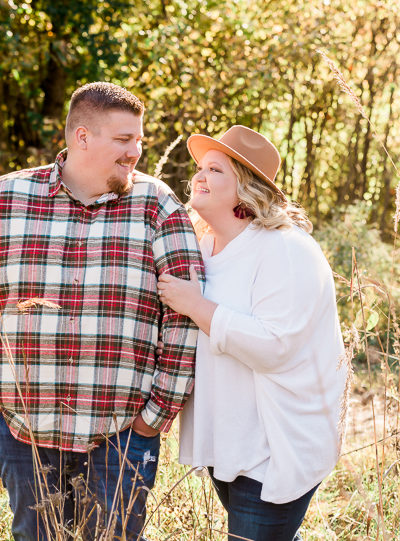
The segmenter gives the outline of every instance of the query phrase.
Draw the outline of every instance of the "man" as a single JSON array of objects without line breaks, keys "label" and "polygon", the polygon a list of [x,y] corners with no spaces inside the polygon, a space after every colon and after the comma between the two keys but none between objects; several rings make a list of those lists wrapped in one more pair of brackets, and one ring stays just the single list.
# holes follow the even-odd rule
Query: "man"
[{"label": "man", "polygon": [[[0,299],[3,345],[1,356],[0,475],[9,493],[11,507],[14,513],[13,530],[14,541],[47,539],[53,532],[83,528],[84,539],[94,539],[96,528],[112,537],[126,532],[126,539],[139,539],[145,522],[146,491],[153,486],[159,451],[160,431],[167,431],[191,391],[197,330],[189,320],[160,305],[157,295],[157,276],[164,272],[188,278],[191,263],[202,273],[202,264],[197,242],[185,209],[164,183],[134,170],[142,152],[143,103],[120,86],[97,82],[83,86],[73,93],[66,125],[67,150],[62,151],[52,165],[12,173],[0,178]],[[156,360],[155,353],[159,333],[164,344],[163,353]]]}]

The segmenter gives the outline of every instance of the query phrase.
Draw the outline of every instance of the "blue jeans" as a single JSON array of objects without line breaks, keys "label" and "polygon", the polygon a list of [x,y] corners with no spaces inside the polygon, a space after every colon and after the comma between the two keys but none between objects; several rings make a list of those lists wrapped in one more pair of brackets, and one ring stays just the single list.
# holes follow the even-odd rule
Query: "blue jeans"
[{"label": "blue jeans", "polygon": [[[68,529],[73,530],[74,524],[86,522],[83,539],[90,541],[94,539],[97,525],[105,527],[111,515],[111,522],[116,518],[114,534],[116,538],[122,535],[122,522],[127,516],[126,510],[132,492],[134,501],[126,526],[127,540],[137,540],[145,522],[146,514],[145,505],[148,492],[153,486],[157,468],[160,444],[160,435],[148,438],[129,430],[125,430],[119,434],[122,458],[128,443],[127,459],[122,480],[123,508],[124,513],[121,512],[121,493],[118,489],[118,504],[112,508],[115,493],[121,469],[116,434],[88,453],[67,452],[54,449],[38,448],[42,465],[46,473],[49,492],[56,495],[54,502],[59,524],[64,524]],[[0,412],[0,476],[9,494],[10,506],[14,514],[12,530],[15,541],[47,541],[45,526],[36,505],[41,499],[38,495],[38,488],[33,466],[32,447],[17,440],[12,436]],[[61,502],[56,493],[64,495]],[[45,489],[45,499],[49,496]],[[93,508],[92,516],[88,516]],[[54,531],[50,524],[50,532]]]},{"label": "blue jeans", "polygon": [[262,484],[259,482],[244,476],[238,476],[233,482],[224,482],[213,477],[213,468],[209,468],[210,475],[219,498],[228,513],[228,519],[229,541],[238,541],[238,538],[250,539],[252,541],[302,541],[298,530],[303,520],[311,499],[318,485],[298,499],[284,504],[273,504],[260,499]]}]

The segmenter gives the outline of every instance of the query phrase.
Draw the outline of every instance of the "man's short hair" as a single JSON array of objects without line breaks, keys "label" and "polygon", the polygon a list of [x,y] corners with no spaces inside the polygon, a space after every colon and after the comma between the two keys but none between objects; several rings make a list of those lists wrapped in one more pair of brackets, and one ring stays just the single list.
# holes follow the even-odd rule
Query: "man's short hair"
[{"label": "man's short hair", "polygon": [[96,122],[96,117],[103,113],[110,111],[125,111],[130,112],[137,116],[141,116],[144,111],[144,104],[137,97],[127,90],[113,83],[101,82],[94,82],[86,84],[74,91],[72,95],[68,114],[66,122],[66,135],[70,133],[80,125],[90,124]]}]

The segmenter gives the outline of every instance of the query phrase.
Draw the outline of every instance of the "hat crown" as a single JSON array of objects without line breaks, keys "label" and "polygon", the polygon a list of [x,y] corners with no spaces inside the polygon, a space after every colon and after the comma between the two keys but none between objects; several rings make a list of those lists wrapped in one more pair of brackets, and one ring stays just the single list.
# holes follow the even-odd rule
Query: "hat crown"
[{"label": "hat crown", "polygon": [[274,182],[277,173],[281,162],[278,150],[268,139],[259,133],[251,129],[241,125],[234,125],[223,134],[219,139],[215,139],[209,136],[199,134],[195,134],[190,136],[187,143],[189,152],[195,161],[199,163],[207,151],[212,150],[218,150],[235,159],[249,169],[268,184],[279,196],[284,202],[287,198]]},{"label": "hat crown", "polygon": [[[275,146],[265,137],[259,133],[244,126],[236,125],[228,129],[219,140],[239,154],[257,169],[263,173],[272,181],[274,180],[280,165],[280,156]],[[249,167],[255,172],[253,167]]]}]

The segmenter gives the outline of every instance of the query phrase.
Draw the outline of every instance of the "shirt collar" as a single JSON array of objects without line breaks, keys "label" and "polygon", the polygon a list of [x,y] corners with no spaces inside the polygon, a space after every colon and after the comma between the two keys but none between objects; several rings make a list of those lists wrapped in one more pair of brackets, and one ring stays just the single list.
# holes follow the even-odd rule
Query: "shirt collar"
[{"label": "shirt collar", "polygon": [[[68,149],[64,148],[56,157],[55,162],[50,173],[49,183],[49,187],[48,196],[53,197],[62,189],[67,193],[74,199],[76,199],[72,193],[68,188],[62,181],[62,169],[64,165],[67,158]],[[118,194],[113,192],[109,192],[101,195],[93,204],[102,204],[119,198]]]},{"label": "shirt collar", "polygon": [[54,197],[58,192],[62,184],[62,179],[61,175],[62,169],[67,157],[67,149],[63,149],[57,156],[54,164],[50,173],[49,184],[48,197]]}]

